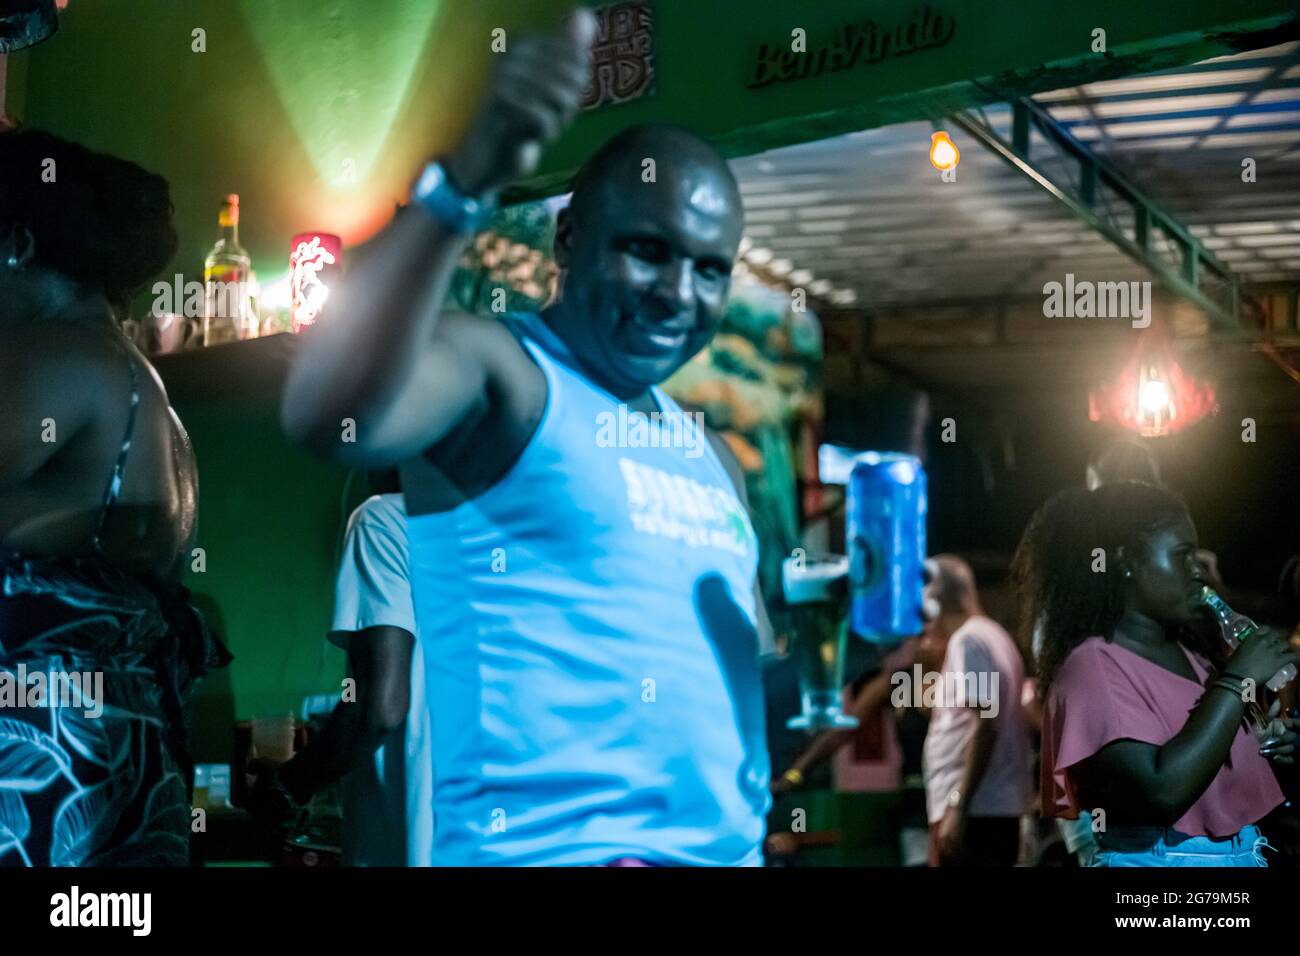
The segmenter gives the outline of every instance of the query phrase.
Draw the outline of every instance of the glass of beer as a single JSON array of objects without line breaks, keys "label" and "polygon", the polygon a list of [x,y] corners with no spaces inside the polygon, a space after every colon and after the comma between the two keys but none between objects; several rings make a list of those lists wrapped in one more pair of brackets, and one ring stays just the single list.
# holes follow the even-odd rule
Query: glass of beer
[{"label": "glass of beer", "polygon": [[841,701],[849,632],[848,613],[848,557],[832,555],[805,555],[801,553],[783,561],[783,583],[787,605],[791,606],[796,625],[791,648],[798,670],[802,711],[787,722],[788,729],[802,729],[811,734],[830,729],[850,729],[858,726],[858,721],[842,711]]},{"label": "glass of beer", "polygon": [[251,723],[251,729],[253,756],[272,760],[278,763],[285,763],[294,756],[294,719],[292,714],[287,712],[253,716]]}]

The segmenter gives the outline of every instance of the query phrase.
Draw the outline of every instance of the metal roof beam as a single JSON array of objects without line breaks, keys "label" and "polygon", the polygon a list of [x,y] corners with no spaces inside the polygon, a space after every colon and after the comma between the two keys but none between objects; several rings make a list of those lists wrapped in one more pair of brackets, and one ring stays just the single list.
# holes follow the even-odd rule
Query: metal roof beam
[{"label": "metal roof beam", "polygon": [[[1239,327],[1239,292],[1237,279],[1185,226],[1122,176],[1119,171],[1091,151],[1033,101],[1023,97],[1012,102],[1012,141],[1007,141],[977,117],[964,111],[952,117],[956,124],[1070,210],[1074,216],[1157,277],[1168,289],[1204,310],[1213,324],[1228,328]],[[1069,156],[1079,164],[1078,185],[1032,159],[1030,128],[1042,135],[1058,154]],[[1132,212],[1136,228],[1134,238],[1129,238],[1118,223],[1098,211],[1095,190],[1100,182]],[[1158,229],[1177,249],[1180,263],[1174,265],[1159,256],[1152,243],[1153,231]],[[1214,277],[1223,287],[1222,302],[1205,294],[1199,282],[1202,275]]]}]

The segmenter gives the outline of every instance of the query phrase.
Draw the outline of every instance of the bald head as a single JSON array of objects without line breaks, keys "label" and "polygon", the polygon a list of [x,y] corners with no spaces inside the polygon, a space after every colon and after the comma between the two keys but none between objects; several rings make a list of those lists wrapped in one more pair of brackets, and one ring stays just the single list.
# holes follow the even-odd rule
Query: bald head
[{"label": "bald head", "polygon": [[[673,187],[687,179],[692,185],[685,198],[705,214],[724,215],[733,209],[738,216],[743,213],[739,187],[727,161],[711,144],[685,129],[673,125],[645,124],[625,129],[609,139],[586,161],[573,180],[573,199],[570,208],[579,213],[603,200],[609,193],[640,189],[661,183]],[[647,184],[648,159],[653,161],[654,181]]]},{"label": "bald head", "polygon": [[968,615],[979,613],[980,608],[974,576],[970,566],[956,555],[944,554],[933,558],[936,573],[929,586],[932,595],[938,602],[943,615]]},{"label": "bald head", "polygon": [[1133,439],[1121,439],[1113,442],[1098,451],[1089,461],[1086,474],[1087,487],[1092,491],[1103,485],[1129,481],[1137,481],[1155,485],[1162,485],[1159,463],[1148,447]]}]

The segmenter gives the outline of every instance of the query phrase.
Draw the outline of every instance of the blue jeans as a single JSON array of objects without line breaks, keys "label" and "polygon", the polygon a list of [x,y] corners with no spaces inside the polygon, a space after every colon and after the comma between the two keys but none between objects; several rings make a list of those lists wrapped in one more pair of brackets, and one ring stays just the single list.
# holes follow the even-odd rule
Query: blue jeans
[{"label": "blue jeans", "polygon": [[1256,826],[1248,825],[1233,837],[1221,839],[1183,834],[1170,828],[1120,826],[1097,833],[1098,851],[1091,865],[1095,867],[1260,867],[1268,865],[1262,853],[1264,848],[1272,849]]}]

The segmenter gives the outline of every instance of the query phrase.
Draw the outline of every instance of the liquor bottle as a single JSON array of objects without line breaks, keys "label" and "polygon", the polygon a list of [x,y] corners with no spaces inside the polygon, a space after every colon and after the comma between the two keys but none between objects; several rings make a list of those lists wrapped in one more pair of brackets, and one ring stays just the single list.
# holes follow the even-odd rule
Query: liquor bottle
[{"label": "liquor bottle", "polygon": [[204,267],[205,303],[203,341],[206,346],[257,336],[258,330],[251,319],[248,295],[248,281],[251,265],[250,257],[238,242],[239,196],[231,193],[223,202],[220,215],[221,237],[206,258]]},{"label": "liquor bottle", "polygon": [[[1215,591],[1206,585],[1201,592],[1202,600],[1219,621],[1224,640],[1231,650],[1235,650],[1238,645],[1259,629],[1258,625],[1248,617],[1231,609]],[[1296,678],[1297,671],[1294,665],[1288,663],[1268,681],[1266,686],[1275,693]]]}]

